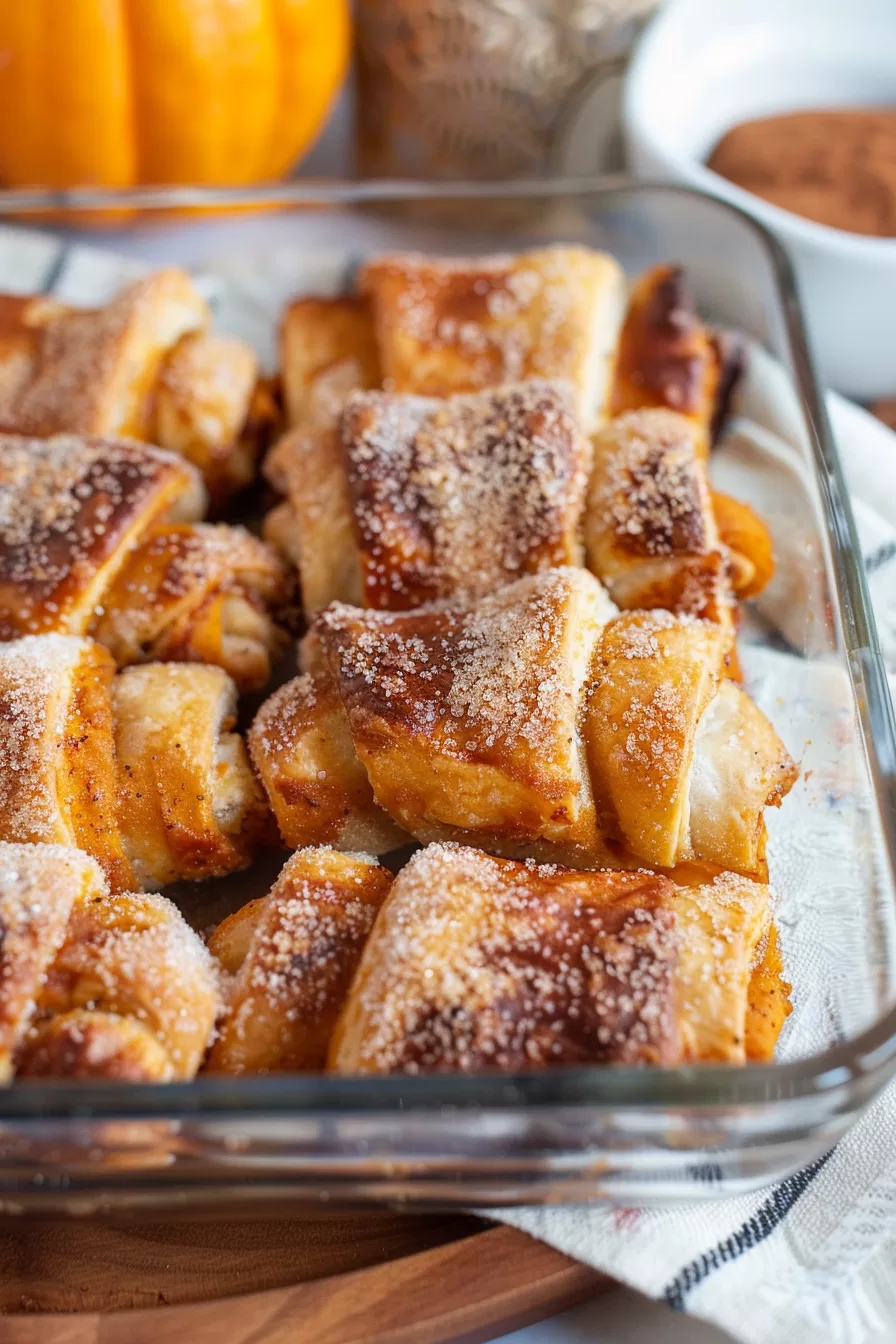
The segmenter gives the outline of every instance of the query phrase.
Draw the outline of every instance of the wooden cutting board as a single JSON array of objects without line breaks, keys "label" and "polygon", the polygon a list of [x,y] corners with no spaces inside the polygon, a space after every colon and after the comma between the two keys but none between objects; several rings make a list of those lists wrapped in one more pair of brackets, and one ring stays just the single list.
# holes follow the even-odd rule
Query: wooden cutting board
[{"label": "wooden cutting board", "polygon": [[0,1222],[0,1344],[284,1344],[474,1344],[535,1322],[605,1290],[613,1281],[516,1231],[457,1214],[406,1215],[387,1212],[321,1213],[317,1210],[289,1219],[251,1218],[227,1223],[208,1219],[164,1223]]}]

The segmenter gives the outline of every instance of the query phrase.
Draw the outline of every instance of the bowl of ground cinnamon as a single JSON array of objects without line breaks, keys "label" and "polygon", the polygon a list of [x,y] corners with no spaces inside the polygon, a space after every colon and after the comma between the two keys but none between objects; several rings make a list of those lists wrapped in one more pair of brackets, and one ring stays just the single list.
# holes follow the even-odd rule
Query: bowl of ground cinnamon
[{"label": "bowl of ground cinnamon", "polygon": [[862,399],[896,395],[896,0],[670,0],[642,40],[629,71],[622,105],[629,165],[639,177],[685,184],[726,199],[757,218],[779,236],[793,260],[821,374],[833,387]]}]

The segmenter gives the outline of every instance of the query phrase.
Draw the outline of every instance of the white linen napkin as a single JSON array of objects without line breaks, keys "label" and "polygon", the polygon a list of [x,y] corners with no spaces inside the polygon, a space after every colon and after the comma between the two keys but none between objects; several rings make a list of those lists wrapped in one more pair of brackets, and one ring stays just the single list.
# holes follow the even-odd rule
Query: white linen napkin
[{"label": "white linen napkin", "polygon": [[[596,1206],[525,1208],[490,1212],[490,1216],[513,1225],[650,1296],[720,1326],[745,1344],[863,1344],[896,1338],[896,1086],[891,1085],[831,1152],[773,1187],[721,1202],[658,1210],[626,1210]],[[896,671],[896,436],[864,411],[831,393],[827,404],[847,474],[882,643],[892,679]]]}]

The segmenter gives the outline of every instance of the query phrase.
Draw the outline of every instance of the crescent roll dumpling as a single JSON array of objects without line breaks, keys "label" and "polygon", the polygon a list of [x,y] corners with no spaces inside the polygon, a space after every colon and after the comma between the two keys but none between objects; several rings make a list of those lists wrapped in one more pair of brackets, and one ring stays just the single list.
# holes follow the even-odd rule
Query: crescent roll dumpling
[{"label": "crescent roll dumpling", "polygon": [[150,446],[126,441],[59,436],[45,440],[0,436],[0,639],[52,630],[80,634],[87,634],[110,583],[126,561],[131,547],[156,523],[166,519],[191,520],[202,516],[204,492],[194,469],[174,455]]},{"label": "crescent roll dumpling", "polygon": [[180,879],[198,879],[225,874],[247,866],[267,826],[268,812],[241,737],[233,731],[238,703],[234,684],[220,668],[200,665],[155,663],[126,669],[114,681],[112,695],[119,780],[119,820],[124,846],[141,886],[155,888]]},{"label": "crescent roll dumpling", "polygon": [[466,847],[435,845],[415,854],[396,878],[370,937],[331,1042],[329,1068],[341,1074],[519,1071],[542,1067],[589,1064],[668,1064],[706,1060],[744,1063],[751,968],[769,925],[768,888],[726,876],[705,887],[679,890],[666,878],[647,873],[584,872],[494,858]]},{"label": "crescent roll dumpling", "polygon": [[254,479],[256,464],[256,445],[246,431],[258,377],[258,359],[249,344],[236,338],[199,331],[185,335],[167,355],[160,370],[154,396],[153,441],[187,459],[200,470],[213,500],[220,501]]},{"label": "crescent roll dumpling", "polygon": [[604,829],[630,852],[648,864],[669,868],[694,859],[755,877],[766,877],[764,807],[778,805],[796,780],[797,769],[768,720],[741,689],[725,677],[732,646],[731,633],[716,624],[655,611],[626,613],[605,627],[597,647],[584,712],[583,731],[596,807]]},{"label": "crescent roll dumpling", "polygon": [[682,268],[672,265],[659,265],[646,272],[633,286],[618,342],[610,402],[610,415],[616,416],[628,411],[650,408],[666,408],[687,417],[692,425],[698,455],[708,457],[722,369],[718,344],[701,319]]},{"label": "crescent roll dumpling", "polygon": [[173,904],[157,894],[133,893],[110,896],[106,891],[75,902],[64,941],[48,971],[18,1070],[20,1076],[108,1077],[138,1081],[184,1080],[194,1077],[207,1048],[219,1008],[218,976],[210,953]]},{"label": "crescent roll dumpling", "polygon": [[705,467],[700,457],[692,422],[670,411],[634,411],[610,421],[594,438],[594,464],[585,516],[585,540],[589,567],[599,578],[619,607],[649,609],[657,607],[730,625],[734,600],[713,509]]},{"label": "crescent roll dumpling", "polygon": [[444,396],[535,378],[566,379],[575,389],[575,410],[584,429],[591,430],[605,414],[615,347],[625,305],[625,284],[622,270],[612,256],[585,248],[556,246],[508,256],[448,259],[413,255],[377,257],[362,268],[357,285],[372,303],[385,385],[394,392]]},{"label": "crescent roll dumpling", "polygon": [[119,666],[150,660],[205,662],[224,668],[241,690],[259,689],[270,677],[272,658],[284,644],[284,636],[269,612],[285,604],[291,586],[287,571],[275,551],[243,528],[224,524],[197,524],[156,527],[134,550],[107,589],[92,633],[109,648]]},{"label": "crescent roll dumpling", "polygon": [[587,571],[565,568],[527,577],[482,600],[476,608],[428,608],[401,614],[364,611],[338,605],[323,613],[316,626],[342,699],[356,751],[367,772],[377,803],[419,840],[476,837],[486,846],[517,853],[537,852],[557,859],[587,862],[597,851],[596,821],[578,729],[578,712],[600,628],[616,611],[597,581]]},{"label": "crescent roll dumpling", "polygon": [[0,841],[70,844],[97,859],[114,891],[223,874],[246,865],[269,823],[269,813],[240,737],[232,732],[237,696],[231,680],[219,668],[181,664],[153,664],[116,673],[109,653],[95,642],[75,636],[32,636],[0,646]]},{"label": "crescent roll dumpling", "polygon": [[[283,314],[280,335],[280,348],[283,389],[288,422],[292,426],[332,428],[350,391],[378,387],[382,381],[372,312],[368,300],[358,296],[341,295],[333,297],[308,297],[291,302]],[[266,473],[276,485],[276,446],[266,461]]]},{"label": "crescent roll dumpling", "polygon": [[268,896],[254,901],[223,922],[210,940],[210,950],[235,977],[207,1066],[210,1073],[264,1073],[319,1069],[325,1065],[330,1037],[373,923],[392,883],[392,874],[368,855],[307,848],[290,857]]},{"label": "crescent roll dumpling", "polygon": [[93,855],[117,891],[138,885],[122,843],[117,822],[118,779],[110,695],[115,669],[108,652],[92,641],[71,635],[31,636],[0,646],[0,839],[9,842],[40,842],[75,846]]},{"label": "crescent roll dumpling", "polygon": [[474,601],[524,574],[583,561],[578,529],[591,458],[590,447],[578,430],[566,387],[543,381],[532,381],[472,395],[458,395],[443,401],[378,392],[356,393],[349,397],[341,421],[341,437],[360,552],[364,605],[389,610],[409,609],[440,598]]},{"label": "crescent roll dumpling", "polygon": [[87,855],[59,845],[2,844],[0,842],[0,927],[3,935],[0,944],[0,1084],[11,1080],[15,1059],[44,986],[48,971],[63,943],[74,903],[95,899],[105,891],[105,880],[96,862]]},{"label": "crescent roll dumpling", "polygon": [[278,824],[283,841],[290,848],[328,843],[344,849],[368,850],[382,855],[408,842],[410,838],[376,803],[369,778],[356,752],[343,704],[332,678],[324,674],[304,674],[278,689],[261,707],[248,734],[249,750]]},{"label": "crescent roll dumpling", "polygon": [[264,538],[295,564],[300,576],[303,607],[308,621],[332,601],[340,600],[361,606],[364,598],[361,559],[344,454],[338,431],[333,428],[303,428],[286,435],[269,456],[276,455],[278,476],[287,497],[264,520]]},{"label": "crescent roll dumpling", "polygon": [[[7,335],[0,345],[0,428],[18,434],[44,437],[64,432],[92,436],[124,436],[145,440],[151,439],[153,398],[157,376],[165,356],[186,333],[203,330],[210,320],[209,308],[185,272],[172,268],[150,274],[125,288],[106,307],[91,310],[74,308],[39,300],[23,300],[18,315],[7,308],[3,325]],[[11,358],[11,328],[17,316],[21,329],[15,377],[1,367]]]}]

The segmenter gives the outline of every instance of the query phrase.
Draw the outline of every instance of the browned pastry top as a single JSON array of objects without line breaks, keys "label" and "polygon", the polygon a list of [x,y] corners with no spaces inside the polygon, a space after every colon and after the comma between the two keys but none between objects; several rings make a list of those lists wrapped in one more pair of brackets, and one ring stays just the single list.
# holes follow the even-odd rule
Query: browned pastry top
[{"label": "browned pastry top", "polygon": [[683,271],[678,267],[666,264],[647,272],[637,283],[619,341],[612,411],[617,414],[633,406],[664,406],[685,414],[696,414],[705,408],[706,361],[714,359],[706,330],[701,320]]},{"label": "browned pastry top", "polygon": [[432,598],[477,598],[528,572],[581,560],[577,531],[590,455],[571,411],[571,392],[561,385],[535,381],[474,395],[457,396],[445,401],[375,392],[355,392],[348,400],[342,419],[342,437],[361,553],[366,605],[393,610],[413,607]]},{"label": "browned pastry top", "polygon": [[617,548],[634,557],[655,557],[702,554],[716,539],[709,536],[706,522],[707,500],[694,450],[693,426],[685,419],[669,411],[633,411],[615,420],[605,434],[611,436],[612,448],[607,451],[607,468],[598,497],[591,500],[602,509],[601,524],[612,532]]},{"label": "browned pastry top", "polygon": [[[172,509],[177,501],[184,512],[195,517],[201,504],[201,486],[193,469],[176,456],[155,447],[125,440],[88,439],[61,435],[45,440],[0,435],[0,637],[55,629],[81,633],[88,627],[106,582],[125,559],[127,547],[155,519]],[[98,592],[96,580],[104,576]]]},{"label": "browned pastry top", "polygon": [[398,876],[366,950],[331,1051],[331,1067],[368,1072],[510,1071],[575,1063],[670,1063],[680,1057],[675,980],[677,953],[672,883],[662,877],[642,873],[576,872],[559,867],[499,859],[459,846],[433,845],[415,855]]}]

